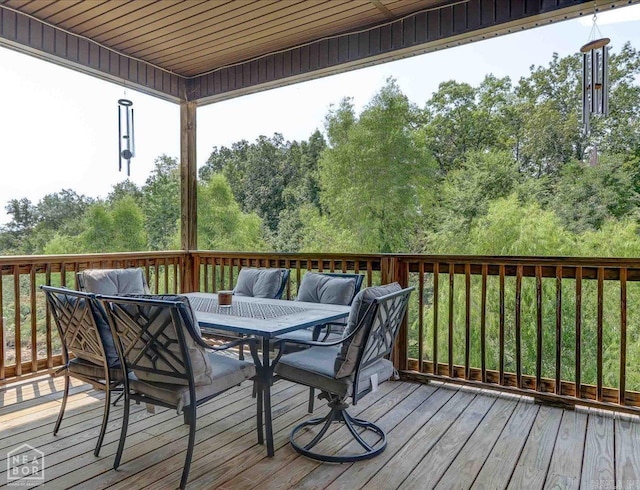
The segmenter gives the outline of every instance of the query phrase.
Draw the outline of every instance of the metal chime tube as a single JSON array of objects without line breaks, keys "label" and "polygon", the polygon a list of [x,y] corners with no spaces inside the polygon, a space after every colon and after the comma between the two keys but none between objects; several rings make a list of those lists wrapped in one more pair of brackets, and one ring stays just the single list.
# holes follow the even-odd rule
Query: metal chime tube
[{"label": "metal chime tube", "polygon": [[608,98],[609,86],[608,63],[608,52],[609,50],[607,46],[603,46],[602,63],[603,82],[602,85],[602,114],[608,117],[609,111]]},{"label": "metal chime tube", "polygon": [[121,159],[122,151],[122,139],[121,135],[122,135],[121,109],[122,109],[120,105],[118,105],[118,143],[119,151],[118,149],[119,159],[119,173],[122,169],[122,157]]},{"label": "metal chime tube", "polygon": [[590,115],[589,106],[589,93],[588,76],[589,72],[588,65],[588,58],[587,53],[583,53],[583,67],[582,90],[582,121],[586,131],[589,132],[589,119]]},{"label": "metal chime tube", "polygon": [[595,83],[597,76],[597,62],[595,49],[590,52],[591,56],[590,65],[590,98],[591,96],[590,105],[590,109],[591,113],[597,113],[596,106],[597,108],[596,99],[596,90]]},{"label": "metal chime tube", "polygon": [[[130,155],[131,149],[131,141],[130,136],[131,132],[130,127],[130,114],[129,107],[127,107],[126,110],[126,134],[124,137],[126,140],[126,148],[129,152]],[[130,158],[127,158],[127,175],[129,178],[130,174]]]}]

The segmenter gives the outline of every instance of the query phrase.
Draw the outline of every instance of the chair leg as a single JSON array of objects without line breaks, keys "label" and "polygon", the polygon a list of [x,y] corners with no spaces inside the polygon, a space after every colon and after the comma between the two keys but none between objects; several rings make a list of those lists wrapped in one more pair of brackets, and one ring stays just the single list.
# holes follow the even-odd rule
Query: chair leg
[{"label": "chair leg", "polygon": [[309,395],[308,408],[308,413],[313,413],[314,409],[314,405],[315,391],[313,387],[310,387]]},{"label": "chair leg", "polygon": [[66,406],[69,390],[69,376],[65,374],[65,384],[64,389],[63,398],[60,411],[54,429],[53,435],[56,435],[58,431],[61,424]]},{"label": "chair leg", "polygon": [[114,408],[119,400],[124,396],[124,392],[121,392],[116,398],[113,403]]},{"label": "chair leg", "polygon": [[192,406],[185,410],[185,414],[189,412],[188,418],[191,420],[189,432],[189,437],[187,450],[185,462],[180,484],[180,489],[184,489],[186,485],[188,478],[193,452],[195,440],[196,422],[196,405],[192,403]]},{"label": "chair leg", "polygon": [[114,470],[116,470],[120,463],[125,441],[126,439],[128,425],[129,415],[130,401],[128,393],[126,389],[124,397],[125,399],[122,425],[120,438],[117,451],[114,462]]},{"label": "chair leg", "polygon": [[105,401],[103,417],[102,423],[96,446],[94,452],[94,456],[98,457],[105,434],[108,421],[109,414],[111,402],[111,391],[107,385],[105,391]]}]

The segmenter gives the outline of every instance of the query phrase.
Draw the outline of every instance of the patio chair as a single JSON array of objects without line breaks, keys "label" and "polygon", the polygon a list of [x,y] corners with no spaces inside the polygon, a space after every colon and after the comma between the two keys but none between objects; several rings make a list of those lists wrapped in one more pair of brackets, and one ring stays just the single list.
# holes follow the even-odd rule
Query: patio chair
[{"label": "patio chair", "polygon": [[245,267],[240,270],[235,287],[233,290],[233,295],[255,297],[260,298],[281,299],[283,293],[290,275],[290,271],[286,269],[256,268]]},{"label": "patio chair", "polygon": [[[355,296],[359,292],[365,275],[344,273],[321,273],[307,272],[301,282],[296,301],[300,301],[325,304],[351,305]],[[301,343],[296,345],[296,341],[319,340],[323,329],[325,331],[322,337],[323,342],[329,339],[336,340],[340,338],[346,323],[342,322],[315,326],[311,328],[294,331],[277,338],[293,342],[284,345],[285,352],[301,347]],[[315,390],[311,386],[307,412],[312,413],[314,409]]]},{"label": "patio chair", "polygon": [[54,436],[58,433],[64,414],[68,397],[70,376],[90,384],[94,388],[105,392],[104,412],[100,431],[94,452],[95,456],[99,455],[108,422],[111,394],[123,382],[123,372],[106,318],[99,311],[99,307],[92,294],[48,286],[40,286],[44,292],[61,339],[64,366],[55,372],[54,376],[64,375],[65,380],[64,393],[59,415],[54,428]]},{"label": "patio chair", "polygon": [[111,295],[130,294],[149,294],[150,292],[143,270],[140,268],[128,268],[124,269],[88,269],[77,273],[77,282],[79,290],[97,294]]},{"label": "patio chair", "polygon": [[[382,429],[371,422],[351,417],[347,411],[348,407],[347,398],[351,397],[354,405],[365,395],[376,390],[378,385],[394,376],[395,372],[393,365],[387,358],[391,351],[406,311],[408,300],[413,288],[402,289],[398,283],[368,288],[360,292],[354,300],[343,339],[333,342],[301,341],[308,349],[282,355],[274,370],[279,377],[321,390],[323,398],[327,398],[330,411],[326,416],[299,423],[290,433],[291,446],[299,453],[313,459],[330,462],[353,462],[371,458],[381,453],[386,448],[386,435]],[[322,439],[333,422],[344,424],[363,451],[352,454],[327,454],[312,450]],[[310,427],[321,426],[320,430],[304,445],[300,443],[297,436],[302,432],[308,436]],[[372,434],[377,440],[368,443]]]},{"label": "patio chair", "polygon": [[[130,400],[176,409],[178,413],[183,412],[185,421],[189,426],[189,436],[185,462],[179,488],[184,488],[187,482],[194,446],[196,426],[196,408],[225,391],[256,375],[255,363],[236,359],[215,353],[241,343],[250,343],[252,355],[258,359],[253,339],[242,339],[220,347],[211,347],[202,340],[188,299],[184,296],[168,295],[140,297],[98,296],[106,311],[120,360],[130,374],[124,378],[125,403],[122,429],[113,469],[118,469],[124,448],[129,418]],[[261,417],[257,416],[259,439],[261,434]],[[263,408],[257,403],[258,412]]]}]

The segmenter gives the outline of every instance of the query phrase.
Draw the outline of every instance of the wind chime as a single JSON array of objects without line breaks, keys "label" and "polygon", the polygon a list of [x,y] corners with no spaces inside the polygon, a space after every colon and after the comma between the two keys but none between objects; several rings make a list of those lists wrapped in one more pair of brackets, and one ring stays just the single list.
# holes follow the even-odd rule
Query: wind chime
[{"label": "wind chime", "polygon": [[[608,76],[608,55],[610,39],[602,37],[596,23],[597,16],[594,12],[592,29],[587,43],[580,48],[583,58],[582,95],[582,121],[585,135],[589,136],[591,129],[591,115],[598,115],[607,116],[609,111],[608,102],[609,81]],[[598,160],[596,143],[594,144],[591,154],[590,161],[591,165],[596,165]]]},{"label": "wind chime", "polygon": [[122,171],[123,160],[127,161],[127,177],[130,177],[130,161],[135,155],[134,126],[134,115],[132,106],[134,102],[124,98],[118,100],[118,122],[119,144],[119,171]]}]

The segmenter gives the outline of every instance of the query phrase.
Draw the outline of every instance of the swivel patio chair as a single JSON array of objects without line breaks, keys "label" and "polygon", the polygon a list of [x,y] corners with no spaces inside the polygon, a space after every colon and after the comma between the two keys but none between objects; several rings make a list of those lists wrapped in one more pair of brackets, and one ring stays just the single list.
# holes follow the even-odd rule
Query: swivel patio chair
[{"label": "swivel patio chair", "polygon": [[77,281],[79,290],[97,294],[111,295],[132,294],[149,294],[150,292],[143,270],[139,268],[128,268],[124,269],[88,269],[77,273]]},{"label": "swivel patio chair", "polygon": [[[351,305],[363,282],[364,275],[344,273],[321,273],[307,272],[301,282],[296,301],[300,301],[325,304],[334,304],[347,306]],[[322,334],[322,341],[340,339],[346,322],[314,326],[316,327],[294,331],[277,338],[292,342],[284,345],[285,353],[302,346],[297,341],[319,340]],[[314,409],[315,388],[311,387],[309,397],[308,412],[312,413]]]},{"label": "swivel patio chair", "polygon": [[[184,488],[188,478],[195,440],[196,424],[196,407],[210,400],[225,391],[256,375],[255,363],[243,361],[214,353],[242,343],[250,344],[252,354],[257,359],[254,340],[250,339],[238,340],[227,345],[215,348],[207,345],[202,339],[187,297],[174,295],[170,296],[127,297],[98,296],[106,311],[121,363],[130,374],[124,378],[125,405],[121,434],[114,464],[114,470],[119,466],[126,438],[131,400],[177,409],[178,413],[183,412],[185,421],[189,426],[189,436],[185,462],[179,488]],[[257,416],[259,441],[261,436],[261,417]],[[262,407],[258,402],[257,407],[260,414]]]},{"label": "swivel patio chair", "polygon": [[64,414],[68,397],[70,376],[90,384],[94,388],[105,392],[103,420],[94,452],[95,456],[99,454],[108,422],[111,394],[123,382],[123,372],[106,318],[101,313],[93,295],[62,288],[47,286],[40,286],[44,292],[61,339],[64,366],[55,372],[54,376],[64,375],[65,380],[64,393],[59,415],[54,428],[54,436],[58,433]]},{"label": "swivel patio chair", "polygon": [[[375,390],[379,384],[393,377],[395,372],[392,363],[387,358],[391,351],[406,311],[408,300],[413,288],[401,289],[398,283],[368,288],[359,293],[354,300],[343,340],[332,342],[302,341],[309,349],[282,355],[274,370],[281,378],[319,389],[327,400],[330,411],[326,416],[299,423],[290,433],[290,441],[294,450],[303,455],[316,460],[331,462],[353,462],[371,458],[381,453],[386,448],[386,435],[382,429],[371,422],[351,417],[347,411],[349,404],[346,399],[351,397],[353,404],[367,394]],[[334,422],[343,423],[363,451],[351,454],[330,454],[314,451],[314,447],[318,445]],[[320,425],[319,431],[306,443],[300,443],[299,433],[309,434],[309,429]],[[377,439],[372,442],[365,440],[370,439],[372,434]]]}]

